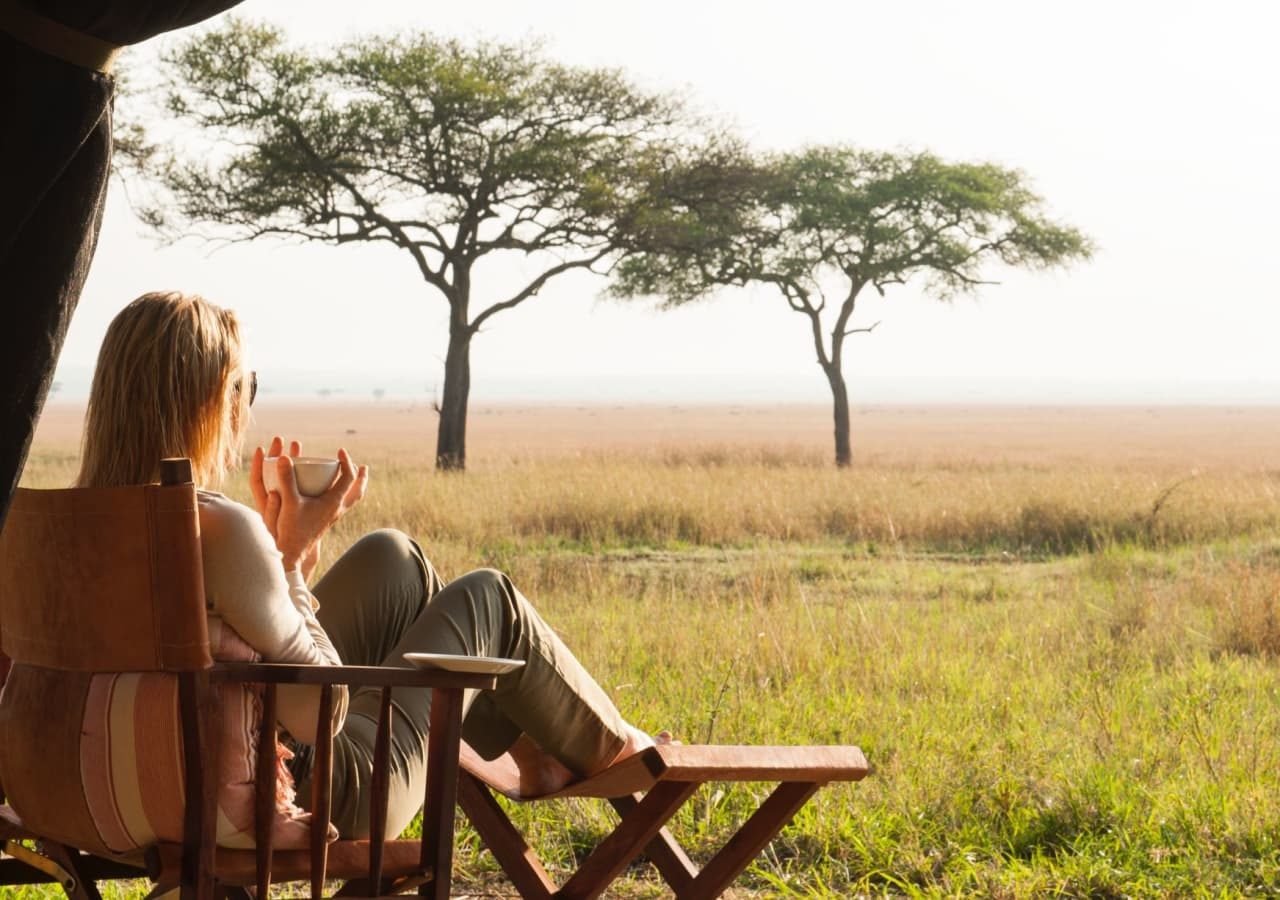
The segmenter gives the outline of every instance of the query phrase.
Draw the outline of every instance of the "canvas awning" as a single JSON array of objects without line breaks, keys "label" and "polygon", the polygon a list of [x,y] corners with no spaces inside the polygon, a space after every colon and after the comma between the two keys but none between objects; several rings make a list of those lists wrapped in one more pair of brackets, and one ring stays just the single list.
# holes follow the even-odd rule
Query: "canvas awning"
[{"label": "canvas awning", "polygon": [[0,528],[25,463],[34,428],[52,381],[57,359],[92,260],[101,220],[112,149],[111,111],[114,85],[108,71],[118,48],[201,21],[235,5],[241,0],[29,0],[0,0]]}]

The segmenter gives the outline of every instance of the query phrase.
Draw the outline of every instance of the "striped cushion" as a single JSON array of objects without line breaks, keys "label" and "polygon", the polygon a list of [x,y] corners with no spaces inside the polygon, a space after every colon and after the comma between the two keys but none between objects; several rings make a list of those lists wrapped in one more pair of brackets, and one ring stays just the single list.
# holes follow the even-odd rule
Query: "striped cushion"
[{"label": "striped cushion", "polygon": [[[181,841],[184,799],[177,683],[174,677],[158,673],[98,674],[91,679],[81,734],[80,753],[82,782],[91,817],[105,847],[122,854],[161,841]],[[217,838],[218,846],[241,849],[253,848],[254,773],[258,732],[262,711],[259,690],[246,686],[227,684],[214,687],[220,692],[221,720]],[[284,763],[292,754],[277,741],[278,783],[273,843],[280,849],[308,847],[310,817],[294,804],[293,781]],[[209,637],[215,660],[257,662],[261,657],[215,614],[209,615]],[[330,827],[330,840],[338,834]]]}]

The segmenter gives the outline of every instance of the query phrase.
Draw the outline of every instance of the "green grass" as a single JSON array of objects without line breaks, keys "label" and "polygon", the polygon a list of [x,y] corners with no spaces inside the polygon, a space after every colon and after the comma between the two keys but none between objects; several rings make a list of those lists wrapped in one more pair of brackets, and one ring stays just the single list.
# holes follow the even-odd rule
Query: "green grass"
[{"label": "green grass", "polygon": [[[867,782],[825,790],[743,881],[764,891],[843,895],[862,892],[1035,896],[1053,892],[1076,896],[1175,896],[1280,891],[1279,714],[1274,653],[1237,646],[1242,624],[1275,607],[1280,581],[1274,554],[1248,542],[1203,550],[1119,551],[1033,563],[871,558],[836,547],[766,547],[744,554],[694,553],[628,561],[560,560],[571,573],[548,578],[546,559],[513,566],[518,579],[545,586],[541,603],[633,719],[650,728],[668,727],[687,739],[738,742],[857,742],[876,767]],[[710,790],[677,823],[698,855],[728,835],[750,806],[750,790]],[[562,811],[525,810],[545,830],[547,846],[567,862],[574,845]],[[679,620],[680,629],[652,627]]]},{"label": "green grass", "polygon": [[[890,467],[849,472],[754,462],[705,465],[621,459],[521,465],[440,478],[420,467],[380,468],[378,489],[325,548],[328,559],[368,526],[395,523],[418,536],[445,576],[479,565],[504,567],[564,636],[630,719],[649,729],[667,728],[686,741],[859,744],[874,766],[865,782],[824,789],[738,882],[739,891],[774,896],[1209,897],[1280,894],[1280,517],[1273,478],[1237,473],[1201,477],[1176,489],[1153,514],[1151,507],[1176,476],[1168,472]],[[514,808],[552,868],[566,870],[607,828],[612,816],[593,803],[567,802]],[[763,786],[710,786],[697,795],[672,826],[695,858],[705,858],[752,810]],[[464,889],[499,886],[491,859],[460,819],[457,879]],[[636,897],[663,893],[653,873],[637,869],[620,891]],[[57,459],[37,460],[27,483],[61,477]]]}]

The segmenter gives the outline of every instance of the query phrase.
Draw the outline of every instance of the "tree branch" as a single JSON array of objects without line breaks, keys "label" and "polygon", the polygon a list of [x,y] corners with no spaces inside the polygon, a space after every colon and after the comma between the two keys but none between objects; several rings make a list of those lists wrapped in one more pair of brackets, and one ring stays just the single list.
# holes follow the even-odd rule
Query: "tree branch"
[{"label": "tree branch", "polygon": [[[323,158],[310,143],[301,127],[291,119],[282,116],[280,120],[285,129],[291,134],[299,147],[317,167],[327,172],[365,211],[367,217],[383,226],[394,236],[396,243],[412,255],[424,279],[441,291],[452,304],[451,285],[442,277],[443,268],[438,272],[430,266],[417,242],[412,241],[396,223],[380,213],[372,203],[356,187],[349,178],[334,167],[327,166]],[[449,255],[445,252],[446,262]]]},{"label": "tree branch", "polygon": [[573,269],[584,268],[589,269],[597,262],[609,254],[611,250],[607,248],[589,258],[567,261],[561,263],[545,271],[509,299],[492,305],[477,315],[468,328],[472,334],[476,333],[487,319],[498,312],[514,307],[535,295],[550,279]]},{"label": "tree branch", "polygon": [[831,361],[838,369],[842,361],[842,354],[843,340],[850,332],[847,326],[856,306],[857,296],[865,285],[865,281],[853,280],[848,293],[842,305],[832,332]]},{"label": "tree branch", "polygon": [[872,333],[882,321],[878,321],[869,326],[850,329],[843,332],[844,336],[860,333]]},{"label": "tree branch", "polygon": [[757,280],[775,284],[783,294],[792,309],[805,315],[809,318],[816,352],[819,364],[825,369],[831,364],[822,335],[820,310],[812,304],[807,290],[793,279],[778,275],[765,275]]}]

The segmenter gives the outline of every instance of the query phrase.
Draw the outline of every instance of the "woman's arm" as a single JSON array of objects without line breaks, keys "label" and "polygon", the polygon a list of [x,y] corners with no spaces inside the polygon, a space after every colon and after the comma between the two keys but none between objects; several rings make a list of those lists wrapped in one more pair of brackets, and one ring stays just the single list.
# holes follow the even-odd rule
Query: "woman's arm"
[{"label": "woman's arm", "polygon": [[[267,661],[322,665],[341,665],[341,660],[315,614],[316,604],[298,567],[286,572],[279,549],[257,513],[218,494],[200,494],[200,519],[207,600],[224,621]],[[279,722],[298,740],[311,744],[315,738],[319,700],[319,687],[288,685],[279,688]],[[345,719],[348,698],[345,686],[334,689],[333,721],[335,734]]]}]

